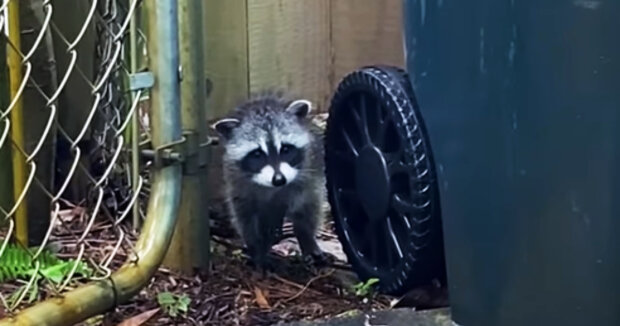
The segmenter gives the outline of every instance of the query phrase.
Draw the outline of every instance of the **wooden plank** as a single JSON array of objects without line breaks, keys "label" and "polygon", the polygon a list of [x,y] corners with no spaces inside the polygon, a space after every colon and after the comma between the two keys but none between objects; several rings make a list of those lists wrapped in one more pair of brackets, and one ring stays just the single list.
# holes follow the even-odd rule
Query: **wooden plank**
[{"label": "wooden plank", "polygon": [[[205,49],[205,73],[207,80],[207,89],[211,89],[206,102],[207,110],[206,115],[207,121],[212,122],[229,111],[249,94],[248,47],[247,18],[247,0],[204,0],[203,6]],[[222,167],[222,148],[218,146],[209,149],[209,155],[205,196],[208,201],[211,215],[227,215],[222,205],[218,205],[224,201]],[[209,129],[209,133],[214,136],[213,131]]]},{"label": "wooden plank", "polygon": [[250,78],[250,92],[256,92],[268,88],[281,88],[291,92],[297,96],[301,96],[310,99],[319,109],[323,109],[331,91],[329,83],[330,59],[329,30],[330,24],[329,0],[248,0],[248,19]]},{"label": "wooden plank", "polygon": [[346,74],[364,65],[386,64],[404,67],[403,35],[402,24],[403,20],[402,5],[403,0],[338,0],[331,2],[331,37],[333,49],[333,70],[329,81],[334,88]]},{"label": "wooden plank", "polygon": [[211,91],[207,99],[207,119],[218,117],[232,109],[237,103],[248,95],[249,86],[248,77],[248,52],[247,17],[247,0],[205,0],[203,7],[205,31],[205,72],[207,80],[207,86]]}]

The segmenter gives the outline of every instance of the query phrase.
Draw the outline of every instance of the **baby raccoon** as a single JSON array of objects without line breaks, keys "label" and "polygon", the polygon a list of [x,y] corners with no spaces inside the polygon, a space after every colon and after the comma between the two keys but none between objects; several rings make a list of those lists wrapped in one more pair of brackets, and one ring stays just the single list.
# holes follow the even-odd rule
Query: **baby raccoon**
[{"label": "baby raccoon", "polygon": [[254,264],[263,271],[270,267],[267,260],[267,253],[279,238],[284,218],[291,220],[305,261],[309,263],[325,263],[329,256],[322,252],[314,237],[320,222],[321,202],[324,194],[322,169],[323,151],[320,131],[311,124],[308,114],[311,110],[311,102],[301,99],[291,101],[278,94],[269,93],[252,97],[233,111],[229,116],[216,122],[213,127],[218,133],[225,150],[223,156],[223,169],[227,204],[234,226],[243,239]]}]

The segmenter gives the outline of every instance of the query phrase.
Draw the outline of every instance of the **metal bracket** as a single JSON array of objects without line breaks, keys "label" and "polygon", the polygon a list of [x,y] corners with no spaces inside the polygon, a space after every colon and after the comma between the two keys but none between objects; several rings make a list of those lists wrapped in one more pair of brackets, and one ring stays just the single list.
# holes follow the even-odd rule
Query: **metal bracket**
[{"label": "metal bracket", "polygon": [[143,71],[145,72],[140,72],[129,75],[129,87],[130,91],[136,91],[138,90],[152,88],[154,84],[154,77],[152,73],[148,71]]},{"label": "metal bracket", "polygon": [[218,142],[216,138],[207,137],[206,141],[201,143],[197,132],[188,130],[183,132],[183,136],[180,140],[160,146],[154,149],[146,149],[141,151],[142,155],[147,159],[151,159],[156,169],[175,164],[183,164],[184,175],[189,175],[194,174],[207,166],[208,160],[208,147]]},{"label": "metal bracket", "polygon": [[146,149],[141,151],[142,156],[148,159],[152,159],[153,163],[156,168],[160,168],[171,165],[176,164],[183,163],[185,160],[184,154],[185,150],[184,144],[186,140],[184,136],[182,138],[176,141],[156,147],[155,149]]}]

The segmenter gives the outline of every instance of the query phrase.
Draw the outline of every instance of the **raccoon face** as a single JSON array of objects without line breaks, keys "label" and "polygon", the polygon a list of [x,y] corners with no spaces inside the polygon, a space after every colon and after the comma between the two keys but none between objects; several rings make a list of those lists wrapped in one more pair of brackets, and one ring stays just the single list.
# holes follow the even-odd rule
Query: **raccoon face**
[{"label": "raccoon face", "polygon": [[223,119],[217,122],[214,127],[223,139],[225,150],[225,158],[230,161],[235,162],[246,177],[256,184],[267,187],[281,187],[293,182],[298,176],[303,167],[305,155],[312,141],[312,137],[309,131],[304,127],[302,119],[305,119],[311,108],[310,103],[305,100],[298,100],[283,108],[260,108],[250,111],[239,119]]},{"label": "raccoon face", "polygon": [[295,180],[299,172],[304,154],[303,149],[298,148],[291,144],[285,143],[281,144],[279,150],[277,145],[273,142],[266,142],[266,150],[261,146],[251,151],[241,160],[240,164],[241,170],[251,175],[252,181],[260,185],[270,187],[278,187],[283,186]]}]

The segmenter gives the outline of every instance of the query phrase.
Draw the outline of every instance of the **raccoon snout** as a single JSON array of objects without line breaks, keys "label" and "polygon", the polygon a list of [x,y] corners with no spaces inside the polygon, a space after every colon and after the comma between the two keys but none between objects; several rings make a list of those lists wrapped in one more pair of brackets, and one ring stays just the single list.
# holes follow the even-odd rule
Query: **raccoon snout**
[{"label": "raccoon snout", "polygon": [[276,187],[282,186],[285,185],[287,180],[286,179],[284,175],[280,172],[276,172],[273,177],[272,180],[272,185]]}]

